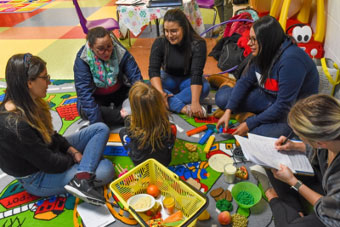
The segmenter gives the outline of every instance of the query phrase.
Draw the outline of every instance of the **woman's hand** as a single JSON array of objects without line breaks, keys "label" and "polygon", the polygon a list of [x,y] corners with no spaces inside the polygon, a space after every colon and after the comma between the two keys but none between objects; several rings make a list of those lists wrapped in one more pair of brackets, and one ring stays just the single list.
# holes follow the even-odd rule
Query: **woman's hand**
[{"label": "woman's hand", "polygon": [[192,114],[194,117],[203,118],[205,117],[205,115],[200,104],[201,103],[192,103],[191,106],[191,110]]},{"label": "woman's hand", "polygon": [[169,94],[165,92],[163,92],[161,93],[165,104],[167,108],[168,109],[169,109],[168,100],[168,98],[173,96],[173,94]]},{"label": "woman's hand", "polygon": [[292,150],[294,145],[293,142],[288,139],[287,141],[287,137],[283,136],[281,136],[275,143],[275,148],[278,150]]},{"label": "woman's hand", "polygon": [[80,152],[75,148],[71,146],[67,151],[72,157],[75,163],[80,163],[80,162],[82,158],[82,153]]},{"label": "woman's hand", "polygon": [[237,127],[235,132],[231,135],[235,135],[244,136],[249,132],[249,129],[246,122],[241,123],[238,127]]},{"label": "woman's hand", "polygon": [[300,152],[305,152],[306,151],[306,147],[304,143],[300,142],[294,142],[288,139],[286,142],[287,137],[283,136],[281,136],[275,143],[275,149],[283,151],[293,150],[302,151]]},{"label": "woman's hand", "polygon": [[225,130],[229,129],[228,128],[229,121],[231,113],[231,110],[229,109],[227,109],[223,115],[218,121],[216,125],[216,129],[219,130],[220,126],[224,125]]},{"label": "woman's hand", "polygon": [[290,168],[282,164],[280,164],[280,169],[278,170],[274,169],[270,170],[272,171],[275,178],[292,186],[296,184],[297,180]]}]

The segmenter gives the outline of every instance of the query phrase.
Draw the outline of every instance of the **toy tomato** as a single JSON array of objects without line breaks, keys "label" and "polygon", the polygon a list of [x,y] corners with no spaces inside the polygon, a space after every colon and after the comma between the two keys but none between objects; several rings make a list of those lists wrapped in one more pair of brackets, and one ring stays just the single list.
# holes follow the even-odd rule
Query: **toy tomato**
[{"label": "toy tomato", "polygon": [[157,212],[151,219],[158,219],[162,217],[161,212]]},{"label": "toy tomato", "polygon": [[159,188],[155,185],[151,184],[147,187],[147,194],[148,194],[156,198],[157,197],[159,196],[160,192]]},{"label": "toy tomato", "polygon": [[248,179],[248,172],[245,166],[240,166],[242,167],[237,168],[237,170],[235,174],[235,176],[239,178],[244,180]]}]

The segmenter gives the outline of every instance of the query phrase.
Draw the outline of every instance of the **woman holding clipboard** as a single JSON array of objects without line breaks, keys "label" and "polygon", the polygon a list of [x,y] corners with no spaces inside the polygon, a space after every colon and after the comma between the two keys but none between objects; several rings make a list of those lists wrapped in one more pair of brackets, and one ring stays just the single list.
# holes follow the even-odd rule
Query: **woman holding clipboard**
[{"label": "woman holding clipboard", "polygon": [[[304,143],[296,143],[289,140],[283,144],[287,137],[282,136],[278,139],[275,145],[278,150],[299,150],[307,153],[307,157],[311,154],[311,160],[315,175],[313,183],[298,179],[287,166],[282,165],[279,170],[272,169],[273,178],[268,174],[271,179],[269,180],[264,172],[257,166],[251,168],[251,172],[260,182],[263,187],[273,213],[275,226],[311,226],[315,227],[320,226],[340,226],[340,139],[340,102],[336,99],[330,96],[324,95],[313,95],[298,102],[292,108],[288,116],[288,123],[295,133]],[[292,196],[283,193],[282,187],[287,187],[287,183],[290,187],[290,191],[295,191],[313,206],[313,211],[308,214],[304,215],[301,210],[297,210],[291,203],[287,202],[287,198]],[[296,202],[299,198],[295,197]]]}]

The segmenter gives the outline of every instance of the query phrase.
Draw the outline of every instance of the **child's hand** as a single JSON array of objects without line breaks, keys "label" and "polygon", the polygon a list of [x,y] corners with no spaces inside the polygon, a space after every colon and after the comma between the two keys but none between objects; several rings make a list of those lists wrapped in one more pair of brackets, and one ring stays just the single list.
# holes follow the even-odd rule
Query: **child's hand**
[{"label": "child's hand", "polygon": [[124,109],[122,108],[120,111],[121,117],[124,119],[127,115],[128,117],[128,112]]}]

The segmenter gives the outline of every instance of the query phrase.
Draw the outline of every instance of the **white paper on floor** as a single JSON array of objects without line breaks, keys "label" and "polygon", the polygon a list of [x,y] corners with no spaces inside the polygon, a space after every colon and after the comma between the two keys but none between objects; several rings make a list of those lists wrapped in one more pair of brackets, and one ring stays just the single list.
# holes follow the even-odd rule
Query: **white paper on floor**
[{"label": "white paper on floor", "polygon": [[89,204],[90,203],[83,202],[77,206],[77,210],[82,219],[82,220],[86,227],[103,227],[108,225],[114,222],[116,220],[115,219],[110,212],[106,205],[104,206],[97,206]]}]

